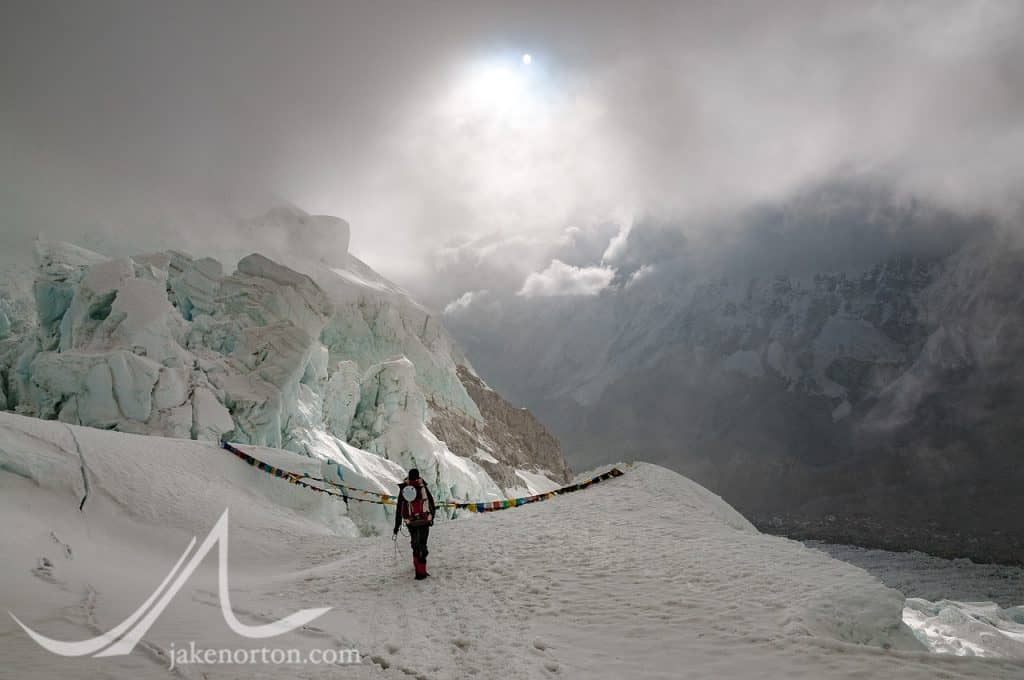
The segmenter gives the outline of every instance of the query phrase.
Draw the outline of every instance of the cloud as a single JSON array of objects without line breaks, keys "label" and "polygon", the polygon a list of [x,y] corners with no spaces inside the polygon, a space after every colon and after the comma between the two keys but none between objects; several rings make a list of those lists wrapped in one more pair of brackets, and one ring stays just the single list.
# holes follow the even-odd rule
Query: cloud
[{"label": "cloud", "polygon": [[445,306],[443,312],[447,316],[453,316],[465,312],[475,302],[488,295],[488,290],[479,290],[477,291],[469,291],[465,293]]},{"label": "cloud", "polygon": [[555,258],[544,271],[529,273],[518,295],[526,298],[560,296],[589,296],[596,295],[609,286],[615,275],[615,270],[599,266],[579,267],[566,264]]},{"label": "cloud", "polygon": [[602,255],[602,261],[607,262],[614,262],[621,257],[626,248],[632,226],[631,222],[623,225],[619,231],[609,242],[607,247]]},{"label": "cloud", "polygon": [[[505,267],[519,279],[550,261],[537,258],[548,246],[504,246],[511,238],[556,244],[569,226],[626,225],[642,217],[656,217],[693,237],[738,229],[740,223],[711,218],[784,197],[843,169],[874,172],[895,190],[959,207],[1014,215],[1024,177],[1024,6],[1020,3],[929,0],[886,4],[807,1],[630,4],[607,0],[419,4],[299,3],[55,3],[14,1],[0,26],[0,89],[13,93],[0,108],[0,184],[4,233],[28,236],[44,227],[56,238],[100,230],[134,242],[186,240],[200,248],[213,232],[231,229],[236,217],[256,215],[285,198],[312,213],[337,215],[352,223],[352,251],[422,296],[444,287],[442,302],[490,284],[471,279],[462,290],[447,290],[453,268],[434,266],[432,251],[494,235],[493,248],[525,254]],[[581,268],[594,258],[557,256],[563,262]],[[526,49],[535,57],[529,68],[518,60]]]},{"label": "cloud", "polygon": [[631,286],[654,274],[657,268],[657,265],[649,264],[644,264],[638,269],[630,274],[626,282],[626,287]]}]

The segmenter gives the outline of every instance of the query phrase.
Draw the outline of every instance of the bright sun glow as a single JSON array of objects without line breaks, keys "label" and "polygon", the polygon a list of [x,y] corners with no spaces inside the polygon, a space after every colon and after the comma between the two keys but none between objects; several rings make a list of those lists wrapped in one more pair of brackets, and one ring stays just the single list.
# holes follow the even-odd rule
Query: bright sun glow
[{"label": "bright sun glow", "polygon": [[466,92],[471,103],[484,108],[492,106],[502,108],[520,96],[525,88],[525,78],[514,69],[499,65],[482,65],[474,70],[470,75],[467,84]]},{"label": "bright sun glow", "polygon": [[453,75],[450,88],[441,96],[439,113],[469,131],[479,131],[483,125],[489,128],[500,127],[518,131],[537,130],[549,122],[555,95],[546,62],[534,60],[530,53],[515,53],[489,56],[465,63]]},{"label": "bright sun glow", "polygon": [[515,124],[523,122],[524,117],[529,117],[537,104],[534,79],[530,71],[513,62],[490,61],[477,64],[470,68],[454,92],[453,109],[457,116],[483,116],[490,120]]}]

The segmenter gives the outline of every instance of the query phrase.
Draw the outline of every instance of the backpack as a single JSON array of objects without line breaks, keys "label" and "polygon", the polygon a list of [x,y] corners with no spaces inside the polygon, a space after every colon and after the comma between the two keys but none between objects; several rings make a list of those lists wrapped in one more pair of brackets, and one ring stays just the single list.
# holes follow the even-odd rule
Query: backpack
[{"label": "backpack", "polygon": [[431,522],[430,506],[426,488],[420,479],[402,486],[401,493],[404,502],[402,509],[402,515],[407,526],[418,526]]}]

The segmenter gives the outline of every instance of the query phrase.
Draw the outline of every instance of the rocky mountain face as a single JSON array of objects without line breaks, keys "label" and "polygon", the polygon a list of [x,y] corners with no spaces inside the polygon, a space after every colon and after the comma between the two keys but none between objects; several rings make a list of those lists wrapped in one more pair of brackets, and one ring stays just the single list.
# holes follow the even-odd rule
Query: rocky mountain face
[{"label": "rocky mountain face", "polygon": [[[223,437],[246,444],[292,450],[322,460],[324,474],[357,487],[390,492],[409,467],[418,466],[439,499],[489,499],[533,488],[550,488],[567,475],[557,442],[529,416],[507,417],[514,409],[481,383],[436,316],[352,256],[333,262],[285,255],[288,266],[255,253],[241,259],[233,273],[227,274],[218,260],[171,251],[111,259],[69,244],[37,242],[37,266],[29,285],[22,271],[12,271],[0,290],[0,406],[26,415],[124,432],[216,441]],[[342,225],[347,244],[347,225],[336,219],[304,215],[292,209],[274,211],[266,218],[275,230],[312,231],[317,238]],[[381,519],[378,505],[361,509],[368,527]],[[442,422],[460,422],[459,432],[449,432]],[[437,435],[452,436],[450,445]]]},{"label": "rocky mountain face", "polygon": [[797,536],[1012,562],[1024,562],[1024,466],[1024,253],[1017,241],[985,231],[950,253],[893,254],[858,272],[825,271],[803,275],[731,272],[716,276],[693,276],[693,267],[663,268],[659,275],[614,287],[589,300],[555,298],[506,319],[505,336],[516,339],[486,350],[479,329],[453,325],[484,375],[543,414],[576,465],[635,458],[673,467],[716,491],[763,528]]},{"label": "rocky mountain face", "polygon": [[435,405],[429,426],[459,455],[476,459],[493,477],[505,486],[515,486],[523,482],[510,476],[515,470],[536,467],[549,471],[553,479],[567,483],[572,475],[564,460],[559,442],[527,408],[513,406],[464,365],[458,366],[458,376],[483,416],[482,420],[474,420],[456,411]]},{"label": "rocky mountain face", "polygon": [[[1021,371],[1024,267],[1023,255],[993,247],[935,262],[896,257],[858,276],[818,275],[807,284],[780,277],[736,290],[723,281],[697,288],[688,305],[659,336],[662,350],[653,352],[649,364],[616,380],[593,404],[566,411],[570,430],[609,435],[612,430],[630,431],[636,426],[621,416],[623,400],[643,393],[645,439],[662,460],[677,460],[709,481],[758,523],[808,537],[843,540],[1009,561],[1024,560],[1018,513],[1006,516],[1008,506],[1018,505],[1023,434],[1024,378]],[[628,439],[615,437],[621,447],[629,447]]]}]

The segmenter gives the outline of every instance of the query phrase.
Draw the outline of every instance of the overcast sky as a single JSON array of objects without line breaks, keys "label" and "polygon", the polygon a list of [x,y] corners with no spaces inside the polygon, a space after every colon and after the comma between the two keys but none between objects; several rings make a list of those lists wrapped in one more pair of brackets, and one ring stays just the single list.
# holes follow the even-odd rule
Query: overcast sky
[{"label": "overcast sky", "polygon": [[[602,259],[634,218],[647,215],[676,224],[717,224],[710,216],[787,194],[840,172],[873,172],[894,188],[960,207],[1012,214],[1024,174],[1024,3],[1018,2],[588,2],[41,2],[4,2],[0,24],[1,221],[9,236],[102,234],[144,242],[168,231],[196,252],[213,229],[228,229],[233,217],[259,213],[282,201],[347,219],[352,224],[352,250],[382,272],[414,287],[427,288],[454,258],[498,258],[494,276],[523,295],[584,294],[611,279]],[[594,256],[589,262],[549,258],[568,238]]]}]

